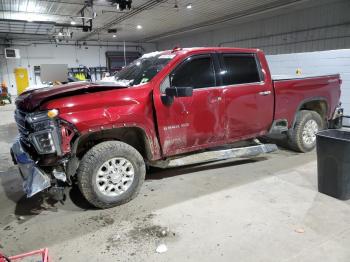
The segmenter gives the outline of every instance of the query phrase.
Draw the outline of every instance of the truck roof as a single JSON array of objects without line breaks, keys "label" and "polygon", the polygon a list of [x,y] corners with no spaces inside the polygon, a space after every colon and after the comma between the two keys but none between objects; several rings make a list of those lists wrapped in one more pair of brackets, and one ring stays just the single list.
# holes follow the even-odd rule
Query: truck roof
[{"label": "truck roof", "polygon": [[[192,48],[178,48],[180,52],[181,50],[186,52],[197,51],[223,51],[236,52],[240,52],[247,53],[245,52],[251,53],[255,53],[261,50],[258,49],[246,48],[226,47],[194,47]],[[172,51],[175,49],[171,50]]]},{"label": "truck roof", "polygon": [[143,58],[150,57],[158,55],[180,54],[184,54],[194,52],[203,51],[210,52],[221,51],[225,52],[248,53],[256,53],[260,51],[260,49],[241,48],[227,47],[197,47],[187,48],[175,47],[175,48],[171,50],[157,51],[149,53],[147,53],[142,56]]}]

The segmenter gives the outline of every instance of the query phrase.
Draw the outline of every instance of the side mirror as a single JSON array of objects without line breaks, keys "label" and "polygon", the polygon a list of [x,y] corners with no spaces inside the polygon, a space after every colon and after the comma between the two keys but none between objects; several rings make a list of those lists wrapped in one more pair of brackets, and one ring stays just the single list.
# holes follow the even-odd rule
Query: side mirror
[{"label": "side mirror", "polygon": [[169,87],[165,89],[165,92],[166,96],[173,97],[189,97],[193,95],[193,88],[191,87]]}]

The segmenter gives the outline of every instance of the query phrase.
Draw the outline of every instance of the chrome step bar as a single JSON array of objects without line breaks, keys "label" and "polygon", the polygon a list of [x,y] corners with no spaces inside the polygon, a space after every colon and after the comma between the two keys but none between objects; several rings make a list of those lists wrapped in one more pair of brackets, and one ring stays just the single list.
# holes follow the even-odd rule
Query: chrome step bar
[{"label": "chrome step bar", "polygon": [[155,161],[148,164],[156,167],[163,168],[167,168],[183,166],[202,163],[229,159],[234,158],[244,158],[253,157],[261,154],[274,152],[279,148],[274,144],[260,144],[258,145],[244,147],[225,149],[218,150],[212,151],[207,151],[199,153],[184,156],[175,158],[170,158],[166,160]]}]

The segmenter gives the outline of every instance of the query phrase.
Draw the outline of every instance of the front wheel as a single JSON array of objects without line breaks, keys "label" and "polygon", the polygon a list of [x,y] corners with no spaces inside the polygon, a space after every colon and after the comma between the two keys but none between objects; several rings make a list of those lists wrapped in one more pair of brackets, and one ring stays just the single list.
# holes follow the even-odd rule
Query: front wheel
[{"label": "front wheel", "polygon": [[305,110],[298,112],[294,128],[289,131],[288,136],[288,141],[291,148],[292,149],[299,152],[308,152],[314,149],[316,145],[316,133],[324,128],[324,122],[321,117],[317,112],[313,111]]},{"label": "front wheel", "polygon": [[136,196],[145,178],[146,169],[144,161],[141,155],[136,149],[125,143],[116,141],[107,141],[96,145],[85,154],[80,163],[78,171],[78,185],[82,193],[89,203],[99,208],[108,208],[126,203]]}]

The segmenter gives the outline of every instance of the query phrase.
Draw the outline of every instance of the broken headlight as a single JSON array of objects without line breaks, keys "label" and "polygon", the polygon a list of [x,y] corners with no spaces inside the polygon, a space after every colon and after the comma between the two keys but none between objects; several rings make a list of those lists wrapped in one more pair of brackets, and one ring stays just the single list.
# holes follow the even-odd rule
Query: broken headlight
[{"label": "broken headlight", "polygon": [[49,129],[51,125],[51,120],[43,120],[45,121],[36,122],[32,123],[31,126],[32,127],[34,131],[40,131],[42,130]]},{"label": "broken headlight", "polygon": [[30,127],[32,133],[30,135],[30,139],[36,150],[39,154],[43,154],[60,153],[60,140],[58,134],[58,128],[57,123],[54,118],[49,118],[48,113],[49,111],[44,111],[42,112],[37,112],[29,114],[26,118],[26,121]]},{"label": "broken headlight", "polygon": [[35,132],[47,129],[49,128],[52,121],[48,118],[46,110],[45,112],[38,112],[30,114],[26,117],[26,121],[29,125]]},{"label": "broken headlight", "polygon": [[56,151],[56,149],[54,141],[53,134],[51,130],[45,130],[43,131],[37,132],[33,134],[32,135],[32,143],[33,141],[35,147],[39,154],[46,154],[55,153]]}]

